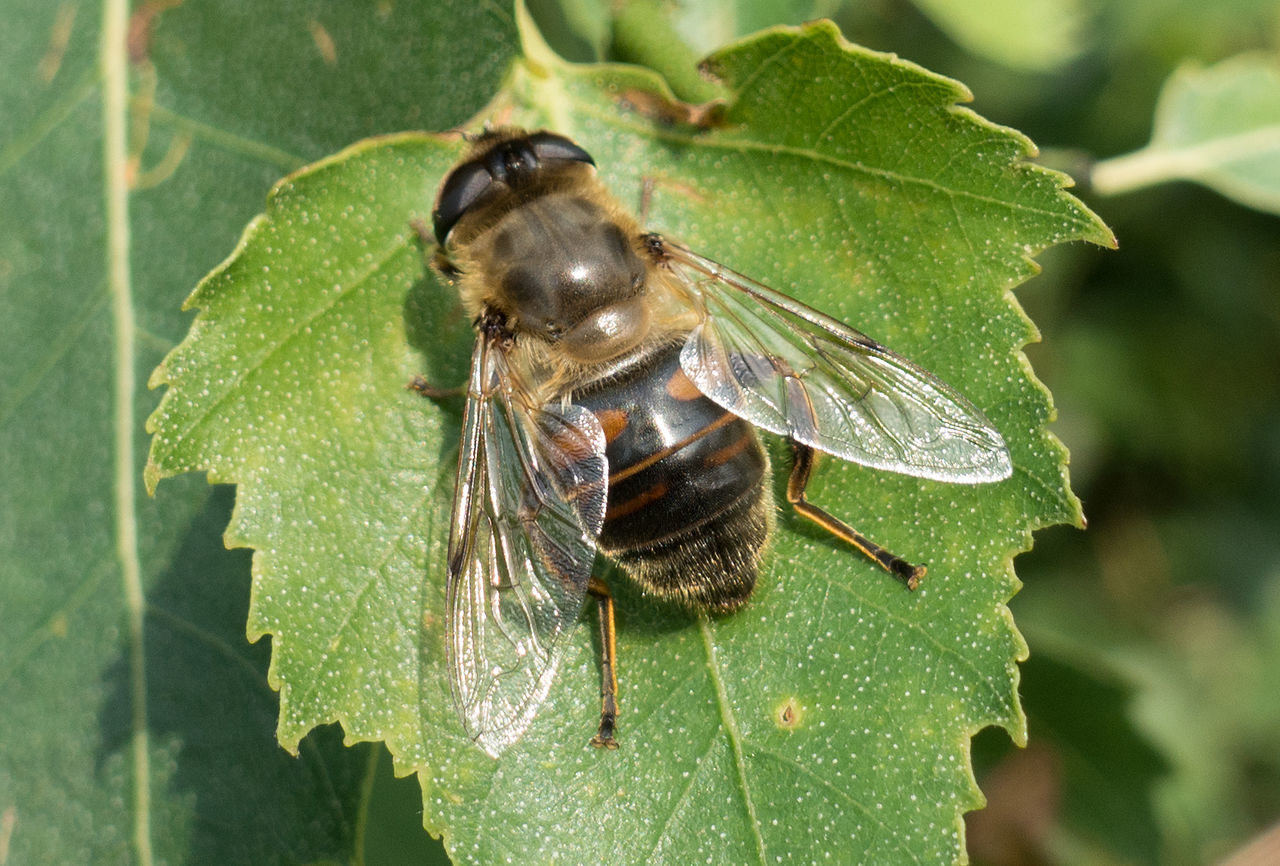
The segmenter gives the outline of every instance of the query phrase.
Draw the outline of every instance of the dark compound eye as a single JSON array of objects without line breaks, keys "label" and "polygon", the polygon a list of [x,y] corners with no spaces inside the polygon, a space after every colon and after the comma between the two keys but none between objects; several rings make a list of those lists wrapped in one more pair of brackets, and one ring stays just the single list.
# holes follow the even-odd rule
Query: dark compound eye
[{"label": "dark compound eye", "polygon": [[560,160],[575,161],[595,165],[593,158],[582,148],[566,137],[543,131],[529,136],[528,141],[535,155],[541,160]]},{"label": "dark compound eye", "polygon": [[467,210],[478,201],[495,181],[514,187],[547,162],[578,162],[594,165],[594,161],[588,153],[567,137],[543,131],[500,143],[487,153],[458,167],[448,176],[441,189],[433,215],[434,229],[437,241],[442,245],[452,228]]},{"label": "dark compound eye", "polygon": [[491,185],[493,179],[489,171],[483,164],[476,162],[468,162],[455,169],[446,180],[441,189],[433,215],[434,229],[437,241],[442,244],[450,231],[466,210],[470,208]]}]

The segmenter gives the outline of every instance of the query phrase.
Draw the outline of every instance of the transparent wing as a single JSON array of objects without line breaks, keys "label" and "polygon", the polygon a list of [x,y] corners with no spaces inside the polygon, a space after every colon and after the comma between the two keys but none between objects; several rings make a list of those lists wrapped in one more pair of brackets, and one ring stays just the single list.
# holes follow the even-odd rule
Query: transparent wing
[{"label": "transparent wing", "polygon": [[723,407],[758,426],[820,450],[863,465],[941,481],[975,483],[1002,480],[1013,472],[1008,451],[1000,434],[975,406],[950,386],[866,336],[817,311],[670,241],[663,242],[672,276],[703,313],[703,322],[693,331],[682,350],[681,363],[686,374],[704,394]]},{"label": "transparent wing", "polygon": [[503,347],[481,335],[474,351],[463,428],[449,549],[446,609],[446,650],[455,705],[470,737],[494,758],[523,734],[548,692],[558,666],[562,637],[581,611],[606,505],[607,477],[604,436],[596,417],[582,407],[536,407],[511,376]]}]

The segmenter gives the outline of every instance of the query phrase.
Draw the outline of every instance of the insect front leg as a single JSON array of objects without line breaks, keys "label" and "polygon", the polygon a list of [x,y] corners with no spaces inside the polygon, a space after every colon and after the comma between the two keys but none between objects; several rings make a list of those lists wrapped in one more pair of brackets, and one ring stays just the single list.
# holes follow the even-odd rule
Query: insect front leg
[{"label": "insect front leg", "polygon": [[905,583],[908,589],[915,590],[926,571],[925,566],[914,566],[871,541],[842,521],[806,500],[805,491],[809,482],[815,455],[814,449],[790,439],[793,450],[794,461],[787,488],[787,499],[799,513],[855,547]]},{"label": "insect front leg", "polygon": [[[504,351],[509,351],[514,344],[515,335],[508,325],[506,315],[487,306],[483,313],[475,320],[474,325],[480,332],[482,341],[486,339]],[[423,376],[416,376],[405,387],[433,400],[468,396],[468,383],[451,388],[444,388],[433,385]],[[472,395],[478,399],[484,399],[488,396],[477,393]]]},{"label": "insect front leg", "polygon": [[648,226],[649,214],[653,199],[659,185],[674,190],[677,195],[701,204],[706,201],[706,197],[692,186],[667,178],[646,175],[641,178],[641,190],[636,214],[638,222],[641,226]]},{"label": "insect front leg", "polygon": [[421,376],[415,376],[405,387],[428,399],[436,400],[465,397],[466,393],[466,384],[448,388],[444,388],[433,385]]},{"label": "insect front leg", "polygon": [[619,746],[614,738],[617,715],[616,640],[613,599],[607,585],[600,579],[593,577],[589,581],[587,591],[597,602],[601,639],[601,717],[598,732],[590,741],[593,746],[615,750]]}]

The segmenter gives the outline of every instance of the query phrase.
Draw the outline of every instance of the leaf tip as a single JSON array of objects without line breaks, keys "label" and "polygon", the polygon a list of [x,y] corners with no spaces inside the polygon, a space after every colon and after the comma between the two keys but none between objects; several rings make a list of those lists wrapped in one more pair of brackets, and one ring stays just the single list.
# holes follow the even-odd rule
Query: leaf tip
[{"label": "leaf tip", "polygon": [[154,496],[159,481],[163,477],[163,473],[159,465],[151,458],[149,458],[143,472],[144,485],[148,496]]}]

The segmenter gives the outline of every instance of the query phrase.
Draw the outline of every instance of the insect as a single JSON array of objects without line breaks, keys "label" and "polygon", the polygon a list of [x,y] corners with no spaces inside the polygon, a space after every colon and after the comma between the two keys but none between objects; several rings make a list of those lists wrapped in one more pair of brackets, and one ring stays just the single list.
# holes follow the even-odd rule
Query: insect
[{"label": "insect", "polygon": [[851,328],[657,234],[647,232],[609,196],[587,151],[560,134],[509,129],[484,133],[442,183],[433,212],[437,268],[455,283],[477,330],[467,386],[447,565],[446,654],[455,704],[469,737],[495,758],[523,735],[552,685],[564,637],[590,595],[596,604],[601,630],[602,718],[591,744],[614,749],[617,714],[613,604],[607,585],[592,574],[597,551],[612,559],[649,594],[711,612],[732,612],[751,594],[774,521],[769,459],[755,432],[757,427],[787,438],[794,453],[786,496],[792,506],[914,588],[925,570],[885,550],[804,497],[817,451],[879,469],[955,483],[995,482],[1012,474],[1009,454],[999,433],[968,400],[929,373]]}]

